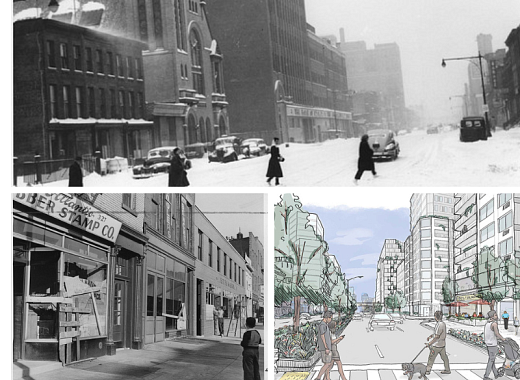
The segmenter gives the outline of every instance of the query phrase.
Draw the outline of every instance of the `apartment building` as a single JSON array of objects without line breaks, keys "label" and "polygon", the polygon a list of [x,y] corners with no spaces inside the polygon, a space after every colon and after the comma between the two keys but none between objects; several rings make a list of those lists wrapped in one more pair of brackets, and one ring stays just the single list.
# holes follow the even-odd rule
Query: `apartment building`
[{"label": "apartment building", "polygon": [[384,304],[384,301],[387,296],[393,294],[398,290],[404,288],[404,267],[399,268],[404,259],[403,243],[396,239],[385,239],[380,255],[377,266],[375,301]]}]

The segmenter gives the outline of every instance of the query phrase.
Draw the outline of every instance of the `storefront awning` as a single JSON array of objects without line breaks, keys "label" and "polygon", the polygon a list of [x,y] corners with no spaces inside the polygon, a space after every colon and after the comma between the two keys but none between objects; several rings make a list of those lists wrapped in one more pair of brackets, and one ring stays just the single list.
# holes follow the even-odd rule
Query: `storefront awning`
[{"label": "storefront awning", "polygon": [[126,236],[125,235],[123,230],[121,230],[121,232],[118,236],[115,244],[120,246],[124,249],[134,253],[140,256],[140,257],[144,257],[144,244],[141,242],[139,242]]}]

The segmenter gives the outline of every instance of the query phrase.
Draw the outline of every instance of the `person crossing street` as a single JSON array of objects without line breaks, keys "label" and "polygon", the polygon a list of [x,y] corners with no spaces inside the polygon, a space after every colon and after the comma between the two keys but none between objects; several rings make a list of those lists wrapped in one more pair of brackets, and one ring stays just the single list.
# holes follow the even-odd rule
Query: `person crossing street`
[{"label": "person crossing street", "polygon": [[444,364],[444,369],[441,374],[451,374],[449,360],[446,353],[446,324],[442,321],[443,315],[439,310],[435,312],[434,316],[437,323],[433,334],[426,339],[430,342],[425,344],[430,348],[430,354],[428,360],[426,371],[426,375],[429,375],[434,362],[439,353]]}]

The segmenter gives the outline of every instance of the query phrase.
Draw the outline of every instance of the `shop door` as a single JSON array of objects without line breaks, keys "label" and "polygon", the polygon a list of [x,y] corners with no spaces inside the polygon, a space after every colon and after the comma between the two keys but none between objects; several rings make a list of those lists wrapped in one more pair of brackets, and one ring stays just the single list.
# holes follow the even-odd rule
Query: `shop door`
[{"label": "shop door", "polygon": [[164,277],[149,273],[147,277],[147,311],[145,333],[145,344],[156,342],[163,341],[165,336],[163,309],[164,289]]},{"label": "shop door", "polygon": [[14,329],[13,340],[13,360],[17,360],[22,359],[23,335],[23,320],[24,298],[25,268],[25,264],[14,261],[13,266],[13,325]]},{"label": "shop door", "polygon": [[197,304],[196,319],[197,317],[196,333],[197,337],[202,335],[202,280],[197,279]]},{"label": "shop door", "polygon": [[126,314],[126,293],[127,285],[126,281],[115,279],[114,300],[114,327],[113,331],[114,337],[114,341],[117,347],[125,347],[125,330],[126,324],[125,325]]}]

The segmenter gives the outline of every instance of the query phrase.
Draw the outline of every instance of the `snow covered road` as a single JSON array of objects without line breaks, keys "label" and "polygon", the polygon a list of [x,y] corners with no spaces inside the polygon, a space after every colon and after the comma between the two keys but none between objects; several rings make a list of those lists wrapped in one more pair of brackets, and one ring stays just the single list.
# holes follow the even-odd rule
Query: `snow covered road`
[{"label": "snow covered road", "polygon": [[[470,143],[460,143],[458,137],[458,130],[428,135],[423,130],[396,137],[402,150],[399,157],[396,161],[376,162],[377,178],[373,178],[371,173],[365,172],[358,186],[381,187],[409,187],[456,186],[460,187],[479,186],[520,186],[520,127],[507,131],[497,130],[489,140]],[[286,160],[281,164],[284,175],[280,182],[285,186],[308,187],[336,187],[357,186],[352,182],[356,171],[359,139],[330,140],[323,143],[282,145],[280,149]],[[192,187],[267,187],[265,174],[270,156],[264,156],[225,164],[215,163],[208,163],[207,158],[194,159],[192,168],[187,174]],[[145,179],[133,179],[131,170],[102,177],[96,174],[90,175],[83,180],[86,187],[126,187],[128,192],[133,187],[167,187],[167,175],[163,174]],[[67,186],[67,181],[45,184],[45,186]]]}]

